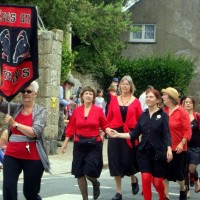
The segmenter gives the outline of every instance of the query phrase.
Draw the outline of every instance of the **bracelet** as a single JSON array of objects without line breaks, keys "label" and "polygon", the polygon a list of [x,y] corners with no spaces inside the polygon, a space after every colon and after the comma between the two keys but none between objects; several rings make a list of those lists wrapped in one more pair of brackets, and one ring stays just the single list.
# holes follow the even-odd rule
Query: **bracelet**
[{"label": "bracelet", "polygon": [[16,121],[15,129],[18,129],[19,125]]}]

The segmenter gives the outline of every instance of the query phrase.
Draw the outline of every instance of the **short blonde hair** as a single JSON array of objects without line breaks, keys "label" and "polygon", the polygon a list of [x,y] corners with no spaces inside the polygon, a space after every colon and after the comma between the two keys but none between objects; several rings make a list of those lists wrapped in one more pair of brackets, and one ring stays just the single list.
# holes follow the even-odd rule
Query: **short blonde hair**
[{"label": "short blonde hair", "polygon": [[116,85],[111,83],[111,84],[108,89],[108,91],[112,91],[116,92],[117,90],[117,86]]}]

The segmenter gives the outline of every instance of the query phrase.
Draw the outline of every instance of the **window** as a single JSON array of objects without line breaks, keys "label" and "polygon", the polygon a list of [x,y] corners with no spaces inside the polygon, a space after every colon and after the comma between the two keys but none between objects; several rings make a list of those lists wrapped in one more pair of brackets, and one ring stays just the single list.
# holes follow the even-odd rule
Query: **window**
[{"label": "window", "polygon": [[137,24],[133,25],[133,27],[134,31],[130,33],[130,42],[155,42],[156,29],[156,25],[154,24]]}]

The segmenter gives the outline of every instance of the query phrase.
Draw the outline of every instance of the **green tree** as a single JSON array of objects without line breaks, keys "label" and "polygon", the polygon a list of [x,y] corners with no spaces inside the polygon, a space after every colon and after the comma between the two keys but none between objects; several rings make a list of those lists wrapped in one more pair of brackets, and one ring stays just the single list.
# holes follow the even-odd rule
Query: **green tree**
[{"label": "green tree", "polygon": [[105,75],[113,75],[116,70],[116,66],[112,64],[115,59],[120,56],[122,50],[125,46],[120,39],[121,34],[129,29],[131,23],[130,18],[130,14],[126,13],[122,13],[122,1],[116,1],[115,3],[109,4],[99,3],[95,5],[86,0],[83,0],[82,4],[77,4],[75,9],[77,12],[72,14],[73,29],[75,33],[81,41],[79,45],[75,47],[79,53],[75,59],[76,65],[76,70],[77,70],[83,73],[91,72],[95,74],[98,78],[102,78]]},{"label": "green tree", "polygon": [[93,73],[100,78],[104,76],[104,74],[109,75],[113,75],[116,70],[116,66],[113,66],[112,61],[119,57],[124,46],[124,45],[120,40],[120,34],[129,29],[131,23],[130,18],[130,14],[121,12],[124,1],[122,0],[115,1],[111,0],[47,0],[20,0],[16,1],[10,0],[2,0],[2,3],[11,4],[30,5],[34,5],[38,6],[39,13],[47,29],[57,28],[67,32],[69,23],[71,23],[73,36],[79,37],[80,43],[74,47],[74,50],[78,52],[77,56],[75,59],[75,69],[80,72]]}]

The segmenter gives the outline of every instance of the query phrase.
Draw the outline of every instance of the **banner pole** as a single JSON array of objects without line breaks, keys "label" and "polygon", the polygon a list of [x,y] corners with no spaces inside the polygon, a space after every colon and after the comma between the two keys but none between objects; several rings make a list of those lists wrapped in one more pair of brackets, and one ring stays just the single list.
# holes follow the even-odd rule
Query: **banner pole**
[{"label": "banner pole", "polygon": [[6,114],[10,115],[10,102],[8,102],[8,113]]}]

